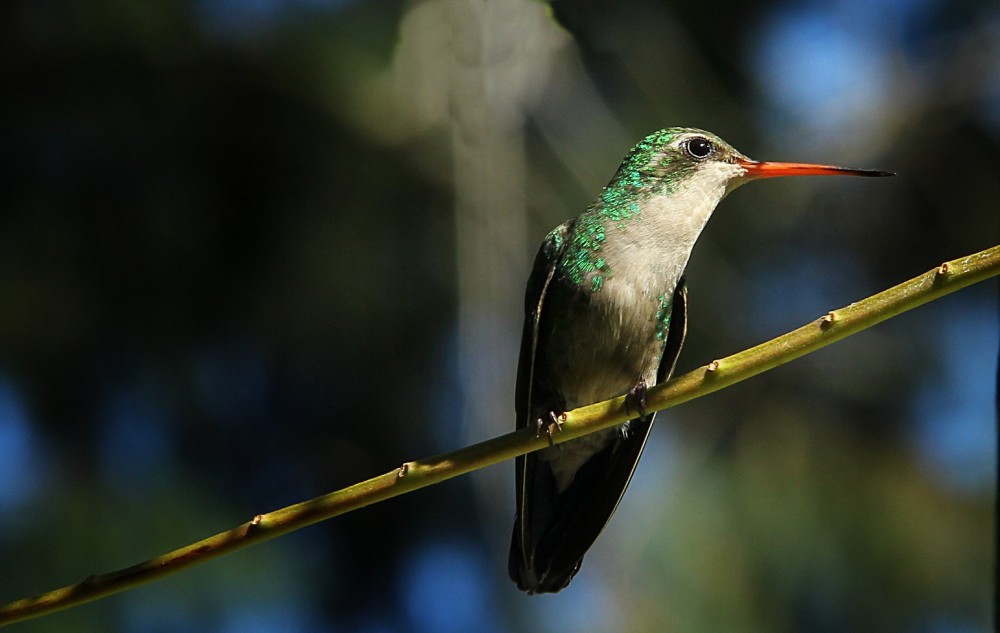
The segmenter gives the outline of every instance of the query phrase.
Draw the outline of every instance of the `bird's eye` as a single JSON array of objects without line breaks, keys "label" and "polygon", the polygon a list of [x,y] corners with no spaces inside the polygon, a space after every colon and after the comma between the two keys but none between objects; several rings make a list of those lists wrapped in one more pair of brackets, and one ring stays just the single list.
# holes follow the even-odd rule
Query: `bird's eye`
[{"label": "bird's eye", "polygon": [[693,158],[697,160],[701,160],[707,158],[715,149],[711,141],[703,137],[693,137],[685,143],[685,148],[688,154]]}]

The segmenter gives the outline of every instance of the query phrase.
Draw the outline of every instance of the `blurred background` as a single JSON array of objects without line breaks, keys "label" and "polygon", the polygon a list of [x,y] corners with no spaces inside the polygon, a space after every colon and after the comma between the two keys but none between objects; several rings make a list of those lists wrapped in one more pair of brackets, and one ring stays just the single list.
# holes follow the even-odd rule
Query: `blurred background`
[{"label": "blurred background", "polygon": [[[527,268],[545,232],[591,203],[633,143],[661,126],[708,128],[757,159],[825,162],[898,171],[894,179],[798,179],[751,184],[722,203],[689,262],[690,328],[679,372],[743,349],[957,257],[995,245],[1000,232],[1000,7],[976,0],[842,0],[736,3],[328,0],[7,1],[0,12],[0,603],[128,565],[231,527],[268,511],[512,429],[514,376]],[[14,627],[18,631],[230,632],[664,631],[973,633],[991,623],[998,333],[996,280],[959,292],[775,371],[661,415],[631,489],[570,588],[555,596],[526,597],[506,577],[506,557],[513,512],[513,464],[503,464],[309,528],[127,593]]]}]

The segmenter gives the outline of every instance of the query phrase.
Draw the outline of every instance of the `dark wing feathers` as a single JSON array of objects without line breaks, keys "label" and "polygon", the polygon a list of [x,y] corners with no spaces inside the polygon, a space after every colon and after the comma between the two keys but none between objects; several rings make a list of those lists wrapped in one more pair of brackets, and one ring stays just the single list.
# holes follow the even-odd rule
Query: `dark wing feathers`
[{"label": "dark wing feathers", "polygon": [[664,351],[657,374],[657,383],[659,384],[667,381],[673,373],[682,347],[686,337],[687,301],[686,280],[682,275],[672,296],[671,314]]},{"label": "dark wing feathers", "polygon": [[[515,397],[516,429],[520,429],[532,423],[530,409],[532,397],[535,352],[544,298],[566,244],[566,240],[574,222],[570,220],[557,228],[546,237],[537,253],[527,285],[525,301],[525,316],[518,367]],[[523,589],[520,572],[527,564],[521,544],[530,544],[532,540],[532,524],[536,525],[531,508],[525,505],[534,496],[523,488],[528,484],[536,488],[535,474],[537,459],[533,456],[518,456],[516,460],[516,514],[509,561],[509,575]],[[550,481],[552,487],[554,494],[555,483]]]}]

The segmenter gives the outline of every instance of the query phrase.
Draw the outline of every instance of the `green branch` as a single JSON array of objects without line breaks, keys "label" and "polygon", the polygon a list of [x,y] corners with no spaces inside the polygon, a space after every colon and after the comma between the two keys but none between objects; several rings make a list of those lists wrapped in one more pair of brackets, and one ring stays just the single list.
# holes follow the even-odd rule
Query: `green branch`
[{"label": "green branch", "polygon": [[[390,472],[353,486],[253,518],[247,523],[128,568],[89,577],[79,583],[0,607],[0,625],[21,621],[111,595],[248,546],[277,537],[287,532],[545,447],[548,441],[527,428],[434,458],[408,462]],[[649,390],[647,397],[647,411],[662,410],[715,391],[788,362],[908,310],[975,283],[1000,274],[1000,245],[981,252],[945,263],[927,273],[868,298],[835,311],[796,330],[745,351],[723,358]],[[565,413],[562,431],[552,435],[557,443],[624,422],[630,417],[624,408],[623,396]]]}]

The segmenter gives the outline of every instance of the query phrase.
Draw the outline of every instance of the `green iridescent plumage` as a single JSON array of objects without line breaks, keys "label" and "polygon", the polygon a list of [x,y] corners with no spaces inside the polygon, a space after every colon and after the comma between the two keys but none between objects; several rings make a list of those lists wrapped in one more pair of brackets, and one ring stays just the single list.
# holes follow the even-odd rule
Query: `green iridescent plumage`
[{"label": "green iridescent plumage", "polygon": [[665,340],[669,330],[672,310],[672,304],[671,297],[662,293],[659,297],[659,308],[655,317],[656,323],[656,338],[661,341]]},{"label": "green iridescent plumage", "polygon": [[[661,151],[678,134],[684,132],[684,128],[668,128],[647,136],[632,149],[599,199],[578,217],[571,241],[561,263],[563,271],[572,282],[582,286],[589,281],[591,291],[598,291],[603,287],[605,279],[612,271],[600,253],[610,231],[626,231],[630,220],[641,220],[642,204],[653,195],[669,194],[679,179],[662,177],[671,171],[673,155]],[[675,170],[678,177],[683,177],[684,170]]]}]

